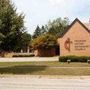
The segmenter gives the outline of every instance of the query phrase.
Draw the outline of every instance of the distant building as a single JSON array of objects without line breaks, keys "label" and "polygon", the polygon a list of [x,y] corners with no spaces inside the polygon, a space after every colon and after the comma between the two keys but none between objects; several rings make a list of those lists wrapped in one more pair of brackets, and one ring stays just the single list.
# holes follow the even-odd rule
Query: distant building
[{"label": "distant building", "polygon": [[36,49],[34,52],[35,56],[44,57],[51,57],[56,55],[55,50],[55,48],[47,49],[42,48],[44,49],[39,48],[41,49]]},{"label": "distant building", "polygon": [[60,55],[63,56],[71,55],[82,56],[90,56],[90,24],[88,23],[83,24],[80,20],[76,19],[75,19],[69,27],[67,28],[65,33],[58,39],[58,43],[60,48]]}]

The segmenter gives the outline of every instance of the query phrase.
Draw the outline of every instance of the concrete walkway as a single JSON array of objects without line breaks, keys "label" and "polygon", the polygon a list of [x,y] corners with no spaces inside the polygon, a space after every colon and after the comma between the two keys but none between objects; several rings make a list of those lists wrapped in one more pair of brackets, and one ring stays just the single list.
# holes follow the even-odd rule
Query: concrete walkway
[{"label": "concrete walkway", "polygon": [[40,61],[59,61],[59,57],[31,57],[27,58],[0,58],[0,62],[25,62],[23,61],[27,62],[32,61],[30,62],[35,61],[37,61],[35,62]]}]

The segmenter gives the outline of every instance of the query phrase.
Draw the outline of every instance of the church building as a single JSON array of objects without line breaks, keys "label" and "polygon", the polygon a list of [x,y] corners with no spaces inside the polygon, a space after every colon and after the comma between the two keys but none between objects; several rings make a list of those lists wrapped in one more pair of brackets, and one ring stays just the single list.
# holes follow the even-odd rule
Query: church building
[{"label": "church building", "polygon": [[77,56],[90,56],[90,24],[85,23],[85,24],[80,21],[80,20],[76,18],[66,30],[66,32],[58,39],[58,43],[60,48],[60,56],[74,55]]}]

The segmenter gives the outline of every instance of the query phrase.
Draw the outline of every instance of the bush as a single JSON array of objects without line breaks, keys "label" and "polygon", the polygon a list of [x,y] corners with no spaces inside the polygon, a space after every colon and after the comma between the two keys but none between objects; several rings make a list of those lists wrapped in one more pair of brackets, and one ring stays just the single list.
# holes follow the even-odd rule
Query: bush
[{"label": "bush", "polygon": [[32,54],[14,54],[13,57],[34,57],[36,55]]},{"label": "bush", "polygon": [[59,59],[60,62],[67,62],[67,60],[71,60],[71,62],[87,62],[87,60],[90,60],[90,56],[60,56]]}]

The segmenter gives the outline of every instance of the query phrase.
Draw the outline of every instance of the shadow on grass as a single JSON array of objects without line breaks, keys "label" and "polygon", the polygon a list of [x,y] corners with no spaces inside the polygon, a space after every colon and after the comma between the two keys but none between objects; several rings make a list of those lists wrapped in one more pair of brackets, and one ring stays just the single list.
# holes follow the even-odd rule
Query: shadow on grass
[{"label": "shadow on grass", "polygon": [[43,71],[48,67],[46,66],[35,66],[37,65],[33,66],[30,65],[26,66],[28,65],[24,65],[22,66],[18,66],[4,67],[0,68],[0,74],[28,74],[37,73]]}]

